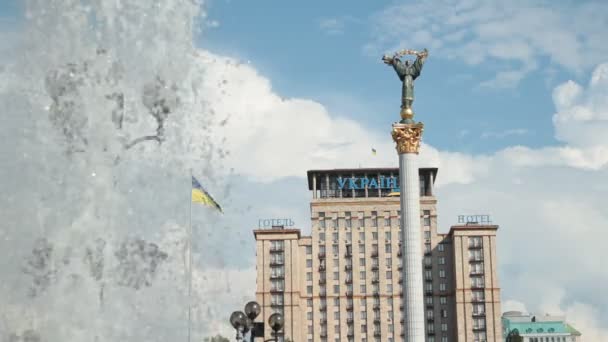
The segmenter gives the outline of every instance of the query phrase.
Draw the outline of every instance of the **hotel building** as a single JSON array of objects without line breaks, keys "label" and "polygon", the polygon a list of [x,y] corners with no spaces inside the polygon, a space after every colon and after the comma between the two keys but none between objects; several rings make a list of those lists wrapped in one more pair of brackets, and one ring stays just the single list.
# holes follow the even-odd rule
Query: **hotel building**
[{"label": "hotel building", "polygon": [[[285,326],[280,335],[280,340],[323,342],[327,341],[388,342],[403,340],[402,257],[400,223],[400,204],[397,168],[308,170],[308,186],[311,193],[310,211],[312,224],[310,236],[302,236],[300,230],[282,226],[253,230],[256,242],[257,276],[256,298],[263,308],[260,318],[266,321],[273,312],[281,312],[285,318]],[[502,341],[502,336],[499,283],[496,272],[496,234],[498,226],[487,223],[468,222],[451,227],[447,233],[439,233],[437,227],[437,201],[432,187],[437,176],[437,168],[421,168],[419,172],[420,180],[420,215],[422,235],[424,296],[427,342],[445,342],[452,341],[467,342]],[[266,331],[266,338],[271,338],[270,331]]]}]

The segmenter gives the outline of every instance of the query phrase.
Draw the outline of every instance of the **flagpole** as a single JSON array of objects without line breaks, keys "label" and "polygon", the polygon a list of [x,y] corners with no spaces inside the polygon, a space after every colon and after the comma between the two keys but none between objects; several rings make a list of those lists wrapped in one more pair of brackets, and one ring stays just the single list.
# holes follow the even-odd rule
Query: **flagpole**
[{"label": "flagpole", "polygon": [[191,295],[192,289],[192,269],[193,265],[192,258],[192,205],[192,169],[190,169],[191,180],[191,184],[189,194],[189,217],[188,240],[188,266],[189,264],[188,270],[189,274],[188,275],[188,342],[191,342],[191,307],[192,299]]}]

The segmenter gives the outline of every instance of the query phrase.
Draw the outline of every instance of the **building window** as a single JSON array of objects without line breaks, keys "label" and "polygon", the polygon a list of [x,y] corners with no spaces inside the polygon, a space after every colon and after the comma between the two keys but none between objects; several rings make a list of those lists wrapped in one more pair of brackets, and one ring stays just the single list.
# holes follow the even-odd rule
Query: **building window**
[{"label": "building window", "polygon": [[439,257],[438,260],[438,264],[441,265],[445,265],[445,257]]},{"label": "building window", "polygon": [[446,283],[440,283],[439,286],[439,290],[443,292],[447,291],[446,290]]},{"label": "building window", "polygon": [[385,232],[385,240],[388,242],[392,241],[391,240],[391,233],[392,232],[389,231]]},{"label": "building window", "polygon": [[360,292],[363,294],[367,293],[366,292],[366,286],[365,284],[361,284],[360,287]]},{"label": "building window", "polygon": [[333,305],[337,307],[337,305],[338,307],[340,303],[340,299],[338,298],[334,298]]},{"label": "building window", "polygon": [[437,246],[438,251],[443,252],[444,250],[444,243],[439,243]]},{"label": "building window", "polygon": [[386,254],[391,253],[391,244],[386,244],[385,247],[385,252],[388,253]]},{"label": "building window", "polygon": [[424,222],[424,226],[430,226],[430,210],[423,210]]},{"label": "building window", "polygon": [[312,246],[306,246],[306,254],[308,255],[312,255]]},{"label": "building window", "polygon": [[359,252],[361,253],[365,253],[365,245],[363,244],[359,244]]},{"label": "building window", "polygon": [[352,240],[352,232],[347,232],[346,235],[346,240],[349,242],[353,241]]},{"label": "building window", "polygon": [[425,282],[425,287],[426,291],[432,293],[433,289],[433,284],[431,282],[427,282],[426,284]]},{"label": "building window", "polygon": [[364,271],[360,271],[360,278],[361,280],[365,280],[366,278],[366,272]]},{"label": "building window", "polygon": [[307,259],[306,262],[306,266],[309,268],[313,267],[312,266],[312,259]]},{"label": "building window", "polygon": [[313,333],[313,326],[309,325],[308,328],[308,333],[311,334]]},{"label": "building window", "polygon": [[359,240],[364,241],[365,241],[365,232],[359,232]]},{"label": "building window", "polygon": [[361,332],[364,333],[368,330],[367,329],[366,325],[361,325]]},{"label": "building window", "polygon": [[313,290],[313,287],[310,285],[308,285],[307,288],[307,294],[311,295]]},{"label": "building window", "polygon": [[339,278],[339,272],[334,272],[333,274],[333,278],[334,280],[338,280]]},{"label": "building window", "polygon": [[388,284],[386,285],[387,289],[387,293],[392,294],[393,290],[393,288],[392,284]]},{"label": "building window", "polygon": [[319,240],[321,241],[325,241],[325,233],[319,233]]},{"label": "building window", "polygon": [[431,245],[432,244],[428,243],[424,245],[424,251],[426,254],[430,254],[431,252]]},{"label": "building window", "polygon": [[310,297],[308,300],[307,298],[307,307],[312,307],[313,305],[313,301]]},{"label": "building window", "polygon": [[447,305],[447,297],[443,296],[441,296],[440,299],[440,304],[445,305]]},{"label": "building window", "polygon": [[339,285],[334,285],[333,289],[334,291],[334,293],[338,294],[340,291]]},{"label": "building window", "polygon": [[366,259],[364,258],[360,258],[359,261],[360,266],[365,266],[366,264]]},{"label": "building window", "polygon": [[307,312],[307,320],[312,320],[312,312],[308,311],[310,312]]},{"label": "building window", "polygon": [[352,226],[352,221],[350,217],[349,217],[345,219],[345,227],[347,228],[351,228]]},{"label": "building window", "polygon": [[388,267],[392,266],[392,258],[388,257],[386,259],[386,266]]},{"label": "building window", "polygon": [[429,231],[424,231],[424,239],[429,240],[431,239],[431,232]]},{"label": "building window", "polygon": [[392,279],[392,271],[386,271],[386,279]]},{"label": "building window", "polygon": [[335,245],[332,245],[332,250],[333,254],[338,254],[339,252],[339,248],[337,244],[333,244]]},{"label": "building window", "polygon": [[[335,320],[339,320],[340,318],[340,313],[339,311],[335,311],[334,314],[334,318]],[[338,327],[337,325],[336,327]],[[338,328],[337,330],[339,330]]]},{"label": "building window", "polygon": [[445,278],[446,276],[445,270],[444,269],[440,269],[439,272],[439,277],[441,278]]},{"label": "building window", "polygon": [[359,221],[359,227],[363,227],[365,226],[364,221],[364,212],[360,212],[358,213]]},{"label": "building window", "polygon": [[332,235],[332,237],[334,241],[338,241],[339,237],[338,232],[333,232]]},{"label": "building window", "polygon": [[307,281],[312,281],[312,272],[307,272]]},{"label": "building window", "polygon": [[442,309],[441,312],[441,317],[443,318],[447,318],[447,311],[446,309]]},{"label": "building window", "polygon": [[373,227],[377,227],[378,226],[377,221],[377,211],[373,211],[371,212],[372,220],[372,225]]},{"label": "building window", "polygon": [[441,330],[444,332],[448,331],[447,330],[447,323],[442,323],[441,326]]},{"label": "building window", "polygon": [[433,297],[431,296],[426,296],[425,299],[425,303],[428,305],[432,305],[433,303]]},{"label": "building window", "polygon": [[429,310],[427,310],[427,318],[429,319],[433,319],[434,315],[434,311],[431,309]]},{"label": "building window", "polygon": [[376,232],[372,232],[372,240],[377,241],[378,239],[378,233]]},{"label": "building window", "polygon": [[446,336],[442,336],[441,341],[442,342],[448,342],[448,337]]}]

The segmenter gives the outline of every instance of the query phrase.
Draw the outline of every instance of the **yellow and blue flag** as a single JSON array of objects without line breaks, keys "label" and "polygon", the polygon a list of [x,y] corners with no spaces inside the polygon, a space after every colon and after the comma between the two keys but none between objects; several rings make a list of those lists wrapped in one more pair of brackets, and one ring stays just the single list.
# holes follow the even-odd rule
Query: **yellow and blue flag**
[{"label": "yellow and blue flag", "polygon": [[192,177],[192,203],[201,203],[205,205],[213,207],[223,213],[223,211],[221,207],[193,176]]}]

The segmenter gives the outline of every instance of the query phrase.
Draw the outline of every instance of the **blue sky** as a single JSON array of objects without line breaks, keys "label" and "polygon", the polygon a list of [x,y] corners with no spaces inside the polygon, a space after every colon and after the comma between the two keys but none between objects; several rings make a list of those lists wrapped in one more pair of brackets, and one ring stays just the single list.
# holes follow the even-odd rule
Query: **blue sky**
[{"label": "blue sky", "polygon": [[[361,1],[309,2],[296,4],[277,2],[263,6],[253,2],[241,1],[214,1],[209,6],[209,18],[218,22],[219,26],[208,30],[201,39],[201,44],[218,53],[249,61],[262,73],[271,79],[275,91],[286,97],[306,97],[323,103],[336,115],[348,116],[376,129],[390,126],[398,111],[400,91],[399,83],[392,71],[380,62],[380,57],[386,50],[365,51],[365,46],[374,40],[370,18],[391,3],[386,1],[365,2]],[[489,153],[513,144],[520,144],[537,147],[555,143],[550,119],[554,112],[550,91],[555,84],[578,76],[567,70],[561,70],[551,79],[540,70],[531,72],[515,88],[479,88],[479,84],[491,78],[509,64],[494,60],[474,67],[458,60],[449,60],[429,47],[431,55],[425,66],[423,75],[416,83],[416,97],[415,108],[419,118],[428,126],[424,139],[443,149],[480,153]],[[523,134],[500,135],[515,130]],[[406,39],[408,31],[398,33]],[[410,46],[419,50],[426,46]],[[542,61],[544,67],[550,64]]]},{"label": "blue sky", "polygon": [[[6,101],[8,108],[0,113],[0,132],[18,143],[0,147],[0,161],[16,161],[0,169],[1,184],[18,195],[0,199],[0,215],[16,222],[8,233],[27,247],[40,229],[31,215],[31,194],[40,194],[39,215],[57,215],[45,225],[45,235],[77,239],[80,227],[72,222],[87,224],[88,236],[126,234],[121,222],[138,232],[177,241],[186,224],[182,190],[176,191],[188,167],[225,207],[224,216],[194,210],[197,275],[204,280],[199,298],[207,307],[208,315],[202,319],[200,334],[229,331],[223,317],[255,291],[254,241],[251,232],[260,218],[291,217],[305,233],[310,230],[309,207],[305,177],[307,169],[396,166],[397,158],[389,132],[391,124],[398,119],[401,86],[393,71],[379,61],[382,54],[400,48],[429,49],[430,55],[416,84],[415,118],[426,123],[420,157],[421,165],[438,167],[437,190],[440,232],[447,232],[459,214],[490,214],[500,227],[498,235],[498,262],[503,308],[563,314],[591,341],[603,341],[608,335],[608,275],[602,262],[607,239],[608,146],[608,3],[601,1],[516,0],[512,1],[450,0],[416,1],[310,1],[297,3],[213,0],[202,6],[206,16],[194,41],[188,23],[196,13],[187,0],[67,1],[32,0],[35,21],[25,21],[21,0],[0,1],[0,51],[12,52],[0,55],[0,102]],[[83,160],[66,158],[62,132],[50,124],[44,77],[66,63],[88,61],[98,46],[81,24],[89,21],[84,4],[116,23],[100,39],[125,71],[118,90],[122,90],[134,118],[120,133],[102,123],[112,109],[104,107],[106,84],[82,86],[89,96],[76,98],[85,110],[77,113],[105,128],[91,127],[85,132],[90,141],[105,142],[102,150],[92,143]],[[168,118],[166,142],[162,146],[142,144],[138,150],[117,152],[123,161],[118,167],[108,167],[106,146],[115,146],[117,134],[148,134],[154,123],[141,103],[141,88],[158,72],[177,84],[183,107]],[[93,184],[102,189],[91,203],[78,196]],[[106,223],[88,212],[86,205],[110,213]],[[162,206],[148,199],[162,193]],[[8,246],[16,259],[22,249]],[[139,22],[133,22],[133,13],[142,14]],[[126,208],[117,208],[116,199],[122,200]],[[72,202],[86,204],[81,211]],[[56,184],[57,177],[70,181]],[[92,181],[91,170],[99,175]]]}]

